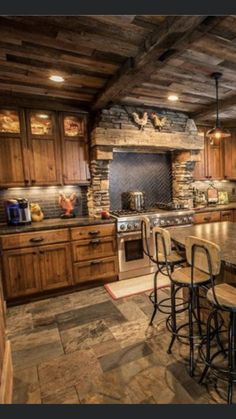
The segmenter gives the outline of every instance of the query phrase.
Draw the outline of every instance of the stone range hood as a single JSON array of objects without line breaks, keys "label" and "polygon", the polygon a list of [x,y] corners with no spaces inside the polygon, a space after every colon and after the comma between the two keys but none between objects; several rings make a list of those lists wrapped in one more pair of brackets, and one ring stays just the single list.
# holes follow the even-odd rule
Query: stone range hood
[{"label": "stone range hood", "polygon": [[203,136],[198,134],[194,121],[185,114],[172,111],[166,113],[171,122],[171,125],[161,131],[156,130],[150,121],[142,130],[137,127],[128,113],[128,117],[120,106],[114,108],[101,111],[100,119],[96,121],[90,137],[91,141],[91,162],[90,166],[91,174],[91,185],[88,191],[88,207],[90,216],[100,216],[101,209],[110,210],[109,187],[109,161],[113,159],[113,151],[121,151],[152,152],[156,153],[165,152],[171,152],[172,156],[172,193],[174,202],[183,204],[190,209],[193,205],[193,193],[192,189],[193,173],[195,162],[199,160],[199,151],[204,148],[204,140]]}]

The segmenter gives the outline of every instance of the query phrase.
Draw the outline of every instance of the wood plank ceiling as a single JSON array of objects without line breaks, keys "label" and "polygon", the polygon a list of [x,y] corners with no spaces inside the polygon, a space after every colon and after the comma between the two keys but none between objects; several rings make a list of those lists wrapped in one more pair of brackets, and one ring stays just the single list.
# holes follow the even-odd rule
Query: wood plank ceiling
[{"label": "wood plank ceiling", "polygon": [[[211,72],[218,71],[224,73],[219,87],[220,105],[220,117],[232,124],[236,118],[236,16],[132,16],[123,16],[19,16],[15,17],[5,16],[0,17],[0,104],[9,98],[31,97],[52,100],[56,100],[76,106],[95,110],[113,103],[129,104],[137,107],[141,105],[163,107],[185,111],[200,121],[211,121],[215,114],[215,90],[214,81],[210,78]],[[65,81],[60,84],[49,80],[49,76],[56,73],[64,77]],[[166,99],[170,93],[178,94],[180,101],[173,103]]]}]

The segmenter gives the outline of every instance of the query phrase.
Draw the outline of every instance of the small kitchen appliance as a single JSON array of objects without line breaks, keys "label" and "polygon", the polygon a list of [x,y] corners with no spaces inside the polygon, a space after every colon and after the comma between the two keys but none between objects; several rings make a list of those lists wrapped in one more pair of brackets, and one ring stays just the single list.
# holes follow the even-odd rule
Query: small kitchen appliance
[{"label": "small kitchen appliance", "polygon": [[130,191],[122,193],[122,207],[123,209],[127,209],[133,211],[139,211],[144,209],[145,208],[145,204],[144,193],[140,191]]},{"label": "small kitchen appliance", "polygon": [[24,225],[31,224],[31,214],[28,200],[23,198],[16,198],[18,199],[13,199],[6,201],[5,202],[5,208],[7,220],[8,225]]}]

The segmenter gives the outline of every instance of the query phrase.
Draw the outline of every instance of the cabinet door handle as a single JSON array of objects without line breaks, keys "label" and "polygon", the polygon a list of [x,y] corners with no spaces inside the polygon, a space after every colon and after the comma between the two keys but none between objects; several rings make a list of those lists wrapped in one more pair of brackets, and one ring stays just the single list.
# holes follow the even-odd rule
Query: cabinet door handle
[{"label": "cabinet door handle", "polygon": [[92,239],[91,241],[90,239],[90,244],[95,245],[96,245],[100,244],[101,240],[99,239]]},{"label": "cabinet door handle", "polygon": [[102,261],[97,261],[93,260],[95,261],[91,261],[91,265],[97,265],[103,263]]},{"label": "cabinet door handle", "polygon": [[94,231],[89,231],[89,234],[92,235],[97,235],[101,232],[97,230],[92,230]]},{"label": "cabinet door handle", "polygon": [[204,217],[204,221],[210,221],[211,219],[211,217]]},{"label": "cabinet door handle", "polygon": [[26,179],[23,181],[27,184],[30,182],[28,181],[30,180]]},{"label": "cabinet door handle", "polygon": [[42,237],[33,237],[35,238],[31,238],[29,241],[34,243],[38,243],[44,241],[44,238]]}]

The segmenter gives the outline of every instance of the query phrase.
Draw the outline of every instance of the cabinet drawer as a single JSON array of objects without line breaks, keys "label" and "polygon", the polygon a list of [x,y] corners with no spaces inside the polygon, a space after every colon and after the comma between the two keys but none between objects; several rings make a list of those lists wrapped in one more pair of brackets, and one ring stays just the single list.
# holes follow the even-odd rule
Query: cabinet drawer
[{"label": "cabinet drawer", "polygon": [[72,228],[71,230],[71,234],[72,240],[76,240],[94,238],[101,237],[110,236],[115,234],[116,230],[115,224],[111,224],[101,225],[97,225],[89,226]]},{"label": "cabinet drawer", "polygon": [[74,279],[75,283],[85,282],[89,281],[109,278],[117,275],[117,258],[111,257],[110,258],[102,259],[97,260],[88,262],[83,262],[74,264]]},{"label": "cabinet drawer", "polygon": [[221,221],[221,218],[220,211],[211,211],[213,212],[208,212],[196,214],[194,214],[194,223],[196,224],[201,223],[205,223],[212,222]]},{"label": "cabinet drawer", "polygon": [[27,233],[20,233],[1,236],[1,243],[2,249],[8,249],[26,247],[39,246],[37,245],[56,243],[64,242],[69,240],[69,229],[57,229],[59,230],[42,231]]},{"label": "cabinet drawer", "polygon": [[116,242],[116,238],[112,237],[106,237],[104,238],[93,238],[89,240],[84,240],[78,241],[73,243],[73,259],[75,262],[88,260],[107,257],[115,255],[117,248]]},{"label": "cabinet drawer", "polygon": [[234,211],[232,210],[224,210],[226,211],[221,211],[221,221],[233,221],[234,217]]}]

